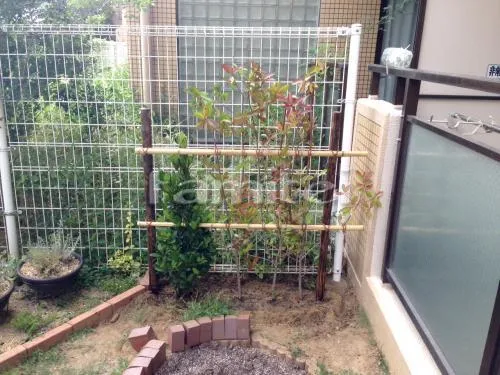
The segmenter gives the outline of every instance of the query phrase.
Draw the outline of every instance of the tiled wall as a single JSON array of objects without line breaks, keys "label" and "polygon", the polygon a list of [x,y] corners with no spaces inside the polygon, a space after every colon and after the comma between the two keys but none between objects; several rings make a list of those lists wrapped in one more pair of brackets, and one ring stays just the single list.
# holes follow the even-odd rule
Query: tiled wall
[{"label": "tiled wall", "polygon": [[[389,128],[400,122],[400,112],[395,112],[393,105],[381,100],[359,99],[357,105],[353,144],[353,150],[368,151],[368,157],[351,158],[351,177],[357,169],[362,172],[371,172],[375,191],[380,189]],[[346,249],[352,270],[351,274],[360,285],[364,278],[370,275],[370,269],[372,261],[373,243],[374,245],[375,211],[368,214],[358,211],[353,216],[351,224],[361,224],[365,226],[365,230],[358,232],[348,232],[346,236]],[[386,195],[391,192],[381,192]]]},{"label": "tiled wall", "polygon": [[346,26],[355,23],[361,23],[363,27],[361,42],[360,61],[358,79],[358,97],[362,98],[368,96],[369,90],[370,76],[367,69],[367,65],[374,62],[377,36],[380,7],[380,0],[322,0],[320,12],[320,26],[327,27]]}]

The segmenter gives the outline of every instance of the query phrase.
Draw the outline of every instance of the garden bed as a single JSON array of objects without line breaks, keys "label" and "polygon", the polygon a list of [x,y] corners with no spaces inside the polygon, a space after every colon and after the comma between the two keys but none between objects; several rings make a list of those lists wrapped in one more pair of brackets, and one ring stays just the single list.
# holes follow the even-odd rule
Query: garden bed
[{"label": "garden bed", "polygon": [[208,345],[179,353],[174,353],[163,366],[155,373],[158,375],[191,375],[189,374],[217,375],[307,375],[306,370],[300,368],[289,361],[276,356],[268,354],[259,349],[253,348],[236,347],[230,348],[214,345]]},{"label": "garden bed", "polygon": [[[136,283],[132,280],[115,277],[100,277],[95,274],[83,274],[78,280],[72,291],[53,298],[39,299],[36,293],[26,285],[21,285],[16,287],[9,301],[8,310],[0,312],[0,354],[41,335],[45,332],[62,324],[102,303],[115,295],[128,289]],[[100,279],[99,287],[89,284],[90,279]]]},{"label": "garden bed", "polygon": [[159,339],[166,340],[166,329],[168,325],[206,314],[212,311],[216,314],[225,309],[234,312],[248,310],[252,312],[252,336],[266,342],[268,346],[290,353],[292,357],[306,361],[311,373],[316,373],[316,369],[327,368],[337,373],[374,375],[388,374],[385,363],[372,337],[367,319],[359,309],[353,290],[346,285],[329,283],[327,287],[327,300],[323,303],[315,303],[313,290],[306,290],[304,300],[298,302],[295,282],[291,279],[278,282],[276,302],[270,299],[270,283],[249,276],[243,283],[243,300],[239,301],[234,296],[234,277],[227,275],[211,275],[208,282],[203,283],[203,287],[194,298],[202,303],[189,303],[175,300],[173,290],[166,288],[157,296],[148,293],[139,296],[123,309],[113,321],[75,335],[69,340],[44,353],[31,358],[10,374],[25,373],[70,374],[120,374],[136,354],[127,341],[127,336],[133,328],[147,324],[152,325]]}]

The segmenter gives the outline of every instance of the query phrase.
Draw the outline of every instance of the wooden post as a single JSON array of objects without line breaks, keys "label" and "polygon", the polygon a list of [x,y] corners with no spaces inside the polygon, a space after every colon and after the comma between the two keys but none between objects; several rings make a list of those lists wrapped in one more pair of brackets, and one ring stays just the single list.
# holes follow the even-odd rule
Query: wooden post
[{"label": "wooden post", "polygon": [[[320,301],[324,300],[324,296],[327,274],[326,266],[328,253],[328,248],[330,241],[330,232],[326,230],[321,232],[320,239],[320,251],[316,284],[316,300]],[[330,184],[325,191],[323,199],[325,203],[324,204],[322,224],[326,225],[330,224],[333,205],[333,199],[336,176],[336,164],[337,162],[335,158],[329,158],[327,168],[326,182]],[[333,115],[333,120],[330,132],[329,147],[331,151],[335,146],[335,131],[341,116],[339,112],[335,112]]]},{"label": "wooden post", "polygon": [[[145,210],[146,221],[155,221],[155,200],[154,193],[153,170],[153,155],[144,154],[143,157]],[[157,290],[158,286],[157,277],[154,267],[154,263],[152,255],[156,248],[156,231],[154,226],[147,226],[147,233],[148,265],[149,289],[153,291]],[[141,116],[143,147],[152,147],[152,126],[151,109],[147,108],[141,108]]]}]

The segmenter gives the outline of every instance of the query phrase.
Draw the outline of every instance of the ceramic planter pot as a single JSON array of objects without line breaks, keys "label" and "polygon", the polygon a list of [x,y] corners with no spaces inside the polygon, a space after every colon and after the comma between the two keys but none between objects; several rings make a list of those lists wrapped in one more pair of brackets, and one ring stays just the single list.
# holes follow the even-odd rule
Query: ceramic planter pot
[{"label": "ceramic planter pot", "polygon": [[76,254],[72,255],[79,261],[79,265],[71,273],[58,277],[43,279],[35,279],[25,275],[21,272],[21,268],[24,263],[21,263],[17,269],[17,274],[21,280],[37,293],[40,298],[46,297],[57,296],[71,289],[83,265],[83,260],[80,255]]},{"label": "ceramic planter pot", "polygon": [[11,295],[14,290],[14,282],[10,282],[11,285],[10,288],[4,295],[0,296],[0,312],[4,310],[7,306]]}]

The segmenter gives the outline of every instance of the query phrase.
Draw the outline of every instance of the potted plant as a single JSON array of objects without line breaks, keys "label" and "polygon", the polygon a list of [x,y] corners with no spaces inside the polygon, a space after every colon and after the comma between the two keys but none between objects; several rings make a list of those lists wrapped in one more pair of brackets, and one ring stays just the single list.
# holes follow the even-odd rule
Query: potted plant
[{"label": "potted plant", "polygon": [[11,263],[0,261],[0,312],[4,310],[8,304],[11,295],[14,290],[14,277],[15,273],[12,269]]},{"label": "potted plant", "polygon": [[21,280],[37,292],[39,296],[54,296],[67,290],[71,287],[77,276],[83,264],[81,256],[75,252],[79,239],[74,240],[70,237],[65,235],[63,229],[60,228],[50,235],[47,241],[39,238],[37,244],[29,247],[28,252],[26,256],[17,269],[17,273]]}]

